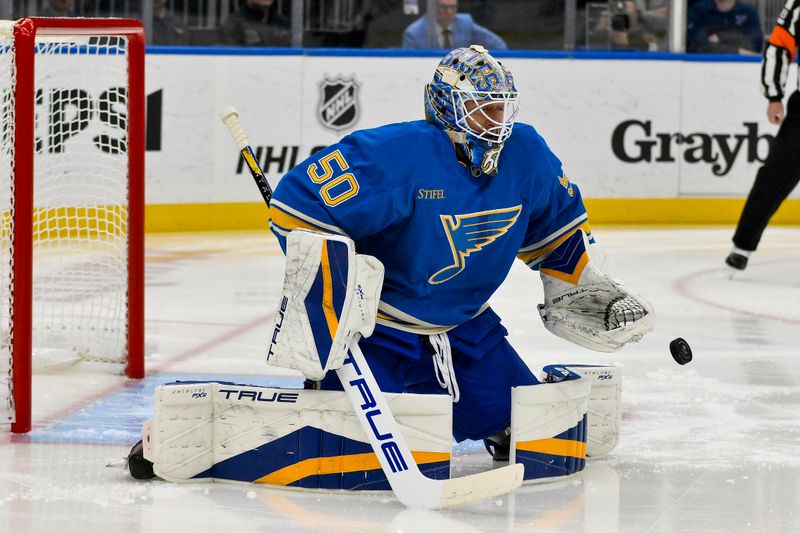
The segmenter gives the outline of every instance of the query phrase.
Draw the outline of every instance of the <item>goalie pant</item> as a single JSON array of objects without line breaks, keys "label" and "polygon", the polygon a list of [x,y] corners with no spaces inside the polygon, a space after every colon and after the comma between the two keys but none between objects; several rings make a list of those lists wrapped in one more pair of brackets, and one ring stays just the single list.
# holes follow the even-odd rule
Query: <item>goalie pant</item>
[{"label": "goalie pant", "polygon": [[[542,384],[506,339],[507,331],[494,311],[488,307],[484,312],[464,324],[436,337],[445,336],[450,363],[442,363],[440,355],[432,352],[442,352],[440,341],[438,349],[432,345],[428,336],[406,332],[380,325],[376,326],[373,335],[360,341],[359,345],[369,360],[371,369],[382,391],[396,393],[441,394],[447,392],[455,394],[453,406],[453,437],[459,442],[466,440],[482,440],[507,431],[510,425],[512,409],[512,389]],[[582,365],[552,365],[544,368],[545,380],[576,379],[581,376],[592,382],[592,401],[604,414],[589,414],[597,439],[589,444],[588,456],[599,457],[607,454],[614,448],[619,430],[619,402],[620,380],[614,367],[585,365],[583,370],[577,371]],[[333,373],[329,373],[318,385],[322,390],[342,390],[341,383]],[[554,379],[558,367],[573,369],[566,375]]]},{"label": "goalie pant", "polygon": [[[459,442],[466,439],[481,440],[504,430],[509,426],[511,413],[511,391],[513,387],[538,384],[538,380],[506,339],[507,332],[498,315],[488,307],[483,313],[444,334],[430,337],[377,325],[372,336],[362,339],[359,344],[382,391],[396,393],[442,394],[450,391],[454,397],[453,412],[453,436]],[[320,383],[321,390],[343,390],[336,375],[330,372]]]},{"label": "goalie pant", "polygon": [[342,367],[343,353],[352,341],[352,330],[364,336],[358,343],[380,389],[389,393],[452,394],[454,406],[454,435],[457,440],[482,439],[506,429],[510,420],[510,392],[512,387],[537,384],[537,379],[506,340],[506,331],[491,308],[446,333],[431,335],[406,332],[394,327],[375,325],[382,275],[382,265],[371,256],[356,254],[351,239],[295,229],[286,238],[287,265],[280,310],[274,323],[272,339],[267,356],[267,363],[300,370],[307,379],[321,381],[319,388],[323,390],[343,390],[340,378],[332,371]]}]

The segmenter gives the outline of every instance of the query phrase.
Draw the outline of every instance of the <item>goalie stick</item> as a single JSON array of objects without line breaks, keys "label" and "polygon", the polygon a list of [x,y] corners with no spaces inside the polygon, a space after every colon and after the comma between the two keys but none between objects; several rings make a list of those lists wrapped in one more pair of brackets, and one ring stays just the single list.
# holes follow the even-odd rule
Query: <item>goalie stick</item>
[{"label": "goalie stick", "polygon": [[[342,367],[335,371],[367,436],[394,493],[400,502],[409,507],[432,509],[464,504],[505,494],[521,486],[523,480],[524,468],[520,463],[458,478],[439,480],[426,477],[419,469],[382,392],[379,387],[358,345],[359,336],[357,334],[349,347],[348,355]],[[220,112],[220,117],[229,130],[268,206],[272,195],[272,191],[255,157],[238,119],[238,114],[234,108],[229,107]]]},{"label": "goalie stick", "polygon": [[227,127],[243,159],[247,165],[253,178],[261,193],[262,197],[269,208],[272,195],[272,190],[249,143],[249,141],[238,120],[238,114],[234,107],[227,107],[220,112],[220,118]]}]

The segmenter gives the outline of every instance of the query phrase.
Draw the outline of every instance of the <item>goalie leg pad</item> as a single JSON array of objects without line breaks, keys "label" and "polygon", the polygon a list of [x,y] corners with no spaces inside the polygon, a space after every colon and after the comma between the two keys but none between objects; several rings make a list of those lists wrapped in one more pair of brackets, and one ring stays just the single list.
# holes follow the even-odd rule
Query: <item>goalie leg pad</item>
[{"label": "goalie leg pad", "polygon": [[512,390],[512,408],[510,462],[522,463],[525,469],[524,480],[528,482],[537,482],[572,475],[585,467],[588,400],[591,386],[588,380],[578,379],[530,386],[517,387]]},{"label": "goalie leg pad", "polygon": [[616,446],[619,440],[621,420],[621,377],[619,369],[615,367],[595,366],[584,366],[570,366],[570,369],[581,374],[584,379],[590,379],[592,383],[592,388],[589,401],[587,449],[587,455],[593,458],[598,458],[609,454]]},{"label": "goalie leg pad", "polygon": [[617,367],[600,365],[550,365],[543,368],[546,375],[545,380],[550,382],[571,379],[583,378],[591,383],[591,389],[588,405],[588,416],[587,457],[598,458],[609,454],[615,447],[619,440],[621,420],[621,373]]},{"label": "goalie leg pad", "polygon": [[[389,490],[389,484],[344,392],[247,386],[227,383],[204,382],[162,385],[155,390],[155,416],[145,424],[145,458],[152,462],[155,474],[168,481],[224,480],[318,489]],[[421,471],[433,479],[448,479],[451,449],[452,403],[447,396],[387,394],[388,400]]]},{"label": "goalie leg pad", "polygon": [[343,236],[328,235],[302,230],[294,230],[287,235],[286,256],[286,271],[279,309],[274,322],[270,346],[266,359],[268,364],[300,370],[307,379],[321,380],[327,372],[341,367],[352,339],[358,332],[364,337],[371,335],[374,329],[384,270],[381,262],[372,256],[356,254],[353,241]]}]

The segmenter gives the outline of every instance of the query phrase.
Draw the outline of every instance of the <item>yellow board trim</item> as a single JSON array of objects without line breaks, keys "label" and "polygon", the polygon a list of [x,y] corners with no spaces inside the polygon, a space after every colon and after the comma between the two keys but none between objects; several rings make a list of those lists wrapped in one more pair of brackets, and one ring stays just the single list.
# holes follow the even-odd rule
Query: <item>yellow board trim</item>
[{"label": "yellow board trim", "polygon": [[584,459],[586,456],[586,444],[582,442],[571,440],[550,438],[552,439],[546,439],[518,442],[516,444],[516,449],[531,452],[562,456],[573,457]]},{"label": "yellow board trim", "polygon": [[[601,225],[671,225],[675,226],[718,225],[734,226],[737,222],[744,204],[744,198],[712,198],[612,199],[608,198],[584,199],[592,226]],[[245,202],[241,203],[187,204],[150,204],[146,206],[146,231],[151,233],[160,232],[218,231],[240,231],[267,230],[268,212],[263,202]],[[769,225],[783,225],[800,226],[800,199],[787,199],[771,220]],[[303,227],[314,229],[307,225],[297,225]]]},{"label": "yellow board trim", "polygon": [[[377,456],[373,452],[369,453],[307,459],[280,469],[256,480],[255,483],[260,483],[278,485],[288,485],[306,477],[317,475],[348,473],[381,469]],[[450,454],[445,452],[412,452],[412,456],[417,464],[425,464],[450,461]]]},{"label": "yellow board trim", "polygon": [[[589,215],[589,221],[594,225],[600,224],[611,225],[617,224],[656,225],[735,225],[740,217],[745,200],[741,198],[706,198],[620,199],[583,199]],[[773,225],[800,225],[800,199],[790,199],[783,202],[781,207],[769,223]]]}]

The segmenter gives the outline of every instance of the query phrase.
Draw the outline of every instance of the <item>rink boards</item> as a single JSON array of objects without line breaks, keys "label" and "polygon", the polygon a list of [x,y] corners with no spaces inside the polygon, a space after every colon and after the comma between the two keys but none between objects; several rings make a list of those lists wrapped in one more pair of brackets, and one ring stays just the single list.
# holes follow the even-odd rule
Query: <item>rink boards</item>
[{"label": "rink boards", "polygon": [[[563,162],[566,173],[581,189],[595,223],[731,223],[737,219],[744,198],[777,130],[765,120],[766,101],[759,91],[760,65],[758,58],[706,57],[665,54],[585,54],[509,52],[500,59],[512,69],[522,98],[519,120],[533,124]],[[216,113],[228,104],[236,107],[254,150],[273,186],[286,171],[316,150],[335,142],[351,131],[398,121],[419,120],[422,116],[422,90],[438,60],[437,54],[405,55],[400,51],[295,51],[291,50],[151,47],[147,57],[148,129],[147,174],[148,230],[239,229],[263,227],[266,216],[247,171]],[[800,209],[794,200],[781,211],[777,223],[800,223]],[[786,84],[790,90],[797,84],[793,77]]]}]

